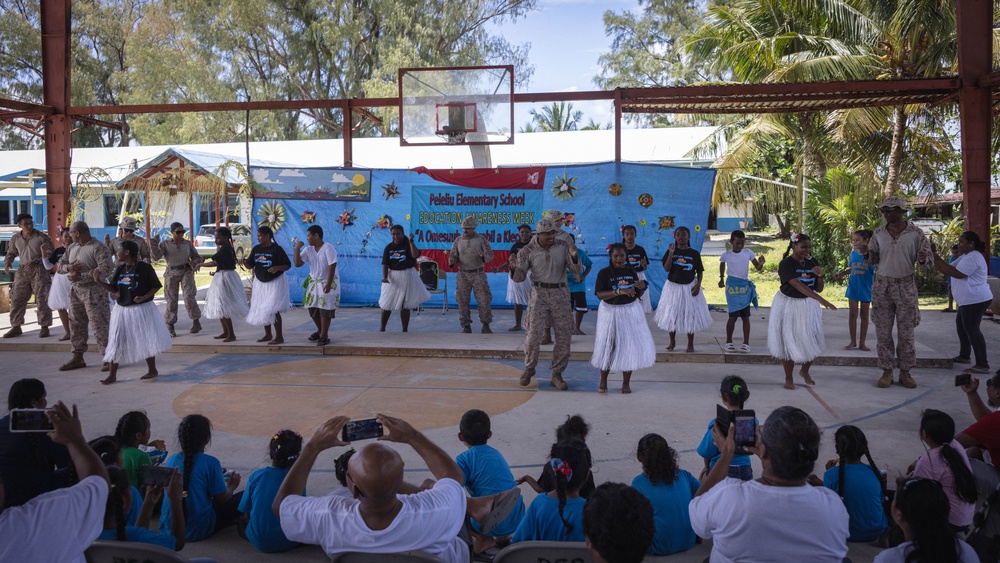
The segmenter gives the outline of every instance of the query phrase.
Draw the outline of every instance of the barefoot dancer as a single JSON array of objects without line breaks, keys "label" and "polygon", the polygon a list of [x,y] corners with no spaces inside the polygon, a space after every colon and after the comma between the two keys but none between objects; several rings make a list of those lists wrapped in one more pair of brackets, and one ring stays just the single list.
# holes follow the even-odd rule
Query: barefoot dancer
[{"label": "barefoot dancer", "polygon": [[803,364],[799,374],[807,385],[815,384],[809,373],[812,362],[823,350],[825,346],[820,305],[828,309],[836,310],[835,306],[818,294],[824,287],[823,271],[811,254],[812,246],[810,237],[803,233],[794,233],[778,269],[781,286],[773,301],[769,322],[768,349],[772,356],[782,360],[785,377],[785,389],[795,390],[792,373],[795,363]]},{"label": "barefoot dancer", "polygon": [[216,271],[212,273],[212,281],[207,293],[204,315],[210,319],[219,319],[222,325],[222,334],[212,337],[230,343],[236,340],[232,319],[238,317],[246,317],[249,310],[242,280],[236,270],[237,259],[233,246],[231,230],[226,227],[219,227],[214,235],[217,251],[209,261],[195,266],[196,273],[201,267],[216,267]]},{"label": "barefoot dancer", "polygon": [[[863,351],[871,351],[865,343],[869,324],[869,310],[871,304],[875,267],[865,262],[864,254],[868,252],[868,247],[872,234],[870,230],[863,229],[854,232],[852,239],[853,249],[849,259],[849,269],[835,274],[834,279],[839,280],[845,273],[849,273],[846,295],[849,301],[849,327],[850,343],[844,348],[848,350],[858,348]],[[860,334],[857,325],[860,312]]]},{"label": "barefoot dancer", "polygon": [[430,299],[430,294],[414,267],[421,252],[415,244],[413,233],[407,238],[402,225],[394,225],[391,229],[392,242],[385,246],[382,261],[382,271],[383,275],[379,301],[379,305],[382,310],[380,331],[384,332],[393,311],[399,311],[403,332],[407,332],[411,310]]},{"label": "barefoot dancer", "polygon": [[658,326],[669,333],[670,341],[668,351],[674,350],[676,333],[679,331],[687,334],[687,353],[694,352],[694,333],[708,328],[712,322],[705,297],[701,290],[704,269],[699,251],[690,248],[690,231],[687,227],[679,226],[672,232],[676,243],[671,243],[668,252],[663,259],[663,268],[668,272],[667,277],[654,318]]},{"label": "barefoot dancer", "polygon": [[[250,303],[250,309],[246,319],[247,324],[265,327],[265,334],[256,342],[274,345],[283,343],[282,321],[280,313],[291,309],[287,277],[283,273],[291,268],[291,262],[282,247],[274,242],[272,229],[266,226],[260,226],[257,231],[258,242],[244,262],[245,267],[254,269],[254,280]],[[273,339],[271,328],[272,323],[275,328]]]}]

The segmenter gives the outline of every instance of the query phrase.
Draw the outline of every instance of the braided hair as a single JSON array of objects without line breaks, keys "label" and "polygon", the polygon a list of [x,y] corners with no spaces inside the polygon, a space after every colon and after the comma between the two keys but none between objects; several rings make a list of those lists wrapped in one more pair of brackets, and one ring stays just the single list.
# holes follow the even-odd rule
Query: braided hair
[{"label": "braided hair", "polygon": [[231,230],[227,227],[222,226],[215,230],[216,234],[221,235],[228,241],[230,246],[232,245],[233,237]]},{"label": "braided hair", "polygon": [[952,473],[954,482],[954,490],[958,498],[968,503],[975,503],[978,497],[978,493],[975,479],[965,459],[950,444],[955,438],[955,427],[954,420],[946,413],[932,409],[928,409],[923,412],[920,427],[929,442],[940,447],[942,456]]},{"label": "braided hair", "polygon": [[952,530],[948,525],[949,509],[949,502],[939,482],[929,479],[919,478],[905,481],[897,490],[894,501],[894,508],[899,511],[912,532],[912,548],[906,556],[905,563],[912,563],[932,561],[936,563],[957,563],[959,559],[959,546]]},{"label": "braided hair", "polygon": [[735,407],[742,410],[749,395],[749,390],[746,382],[742,377],[734,375],[729,375],[722,380],[721,387],[721,393],[727,405]]},{"label": "braided hair", "polygon": [[296,432],[287,429],[280,431],[272,436],[269,445],[269,453],[273,466],[281,469],[290,468],[300,455],[302,444],[302,436]]},{"label": "braided hair", "polygon": [[[211,424],[208,418],[199,414],[190,414],[183,418],[178,427],[178,440],[183,454],[184,460],[182,479],[183,489],[183,495],[186,499],[189,489],[190,479],[195,457],[198,453],[202,453],[211,440]],[[183,508],[186,518],[187,514],[187,503],[183,502]]]},{"label": "braided hair", "polygon": [[112,465],[107,467],[107,470],[109,478],[110,488],[106,503],[105,521],[107,522],[109,514],[116,531],[116,541],[126,541],[126,520],[124,510],[125,496],[130,490],[130,486],[126,472],[118,466]]},{"label": "braided hair", "polygon": [[650,433],[642,437],[639,441],[637,449],[637,456],[643,468],[644,473],[652,484],[671,484],[676,480],[678,472],[678,459],[676,451],[668,445],[667,441],[660,434]]},{"label": "braided hair", "polygon": [[886,496],[886,488],[879,471],[870,453],[866,436],[858,427],[851,425],[846,425],[839,428],[835,434],[835,447],[839,457],[839,464],[838,495],[844,498],[845,478],[845,467],[848,460],[860,458],[865,455],[870,467],[881,485],[883,500]]},{"label": "braided hair", "polygon": [[105,435],[88,442],[88,446],[98,455],[105,466],[118,466],[121,453],[121,446],[119,441],[113,436]]},{"label": "braided hair", "polygon": [[558,442],[551,447],[549,464],[554,475],[555,488],[558,498],[558,513],[565,527],[567,535],[574,531],[574,526],[565,518],[564,513],[568,493],[577,493],[585,483],[590,472],[591,466],[589,454],[585,443],[581,440],[572,438],[563,442]]},{"label": "braided hair", "polygon": [[136,434],[143,435],[150,426],[150,422],[146,414],[140,411],[130,411],[125,414],[119,419],[114,436],[122,447],[135,447],[139,445],[135,439]]}]

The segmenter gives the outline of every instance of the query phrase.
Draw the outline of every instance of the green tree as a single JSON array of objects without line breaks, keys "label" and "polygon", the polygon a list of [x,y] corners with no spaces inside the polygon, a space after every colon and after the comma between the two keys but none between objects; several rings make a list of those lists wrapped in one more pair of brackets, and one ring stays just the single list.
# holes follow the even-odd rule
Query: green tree
[{"label": "green tree", "polygon": [[545,132],[556,131],[573,131],[579,129],[579,125],[584,116],[582,111],[573,111],[573,103],[556,102],[550,105],[543,106],[540,111],[533,109],[529,111],[533,121],[521,128],[521,132],[532,132],[541,131]]}]

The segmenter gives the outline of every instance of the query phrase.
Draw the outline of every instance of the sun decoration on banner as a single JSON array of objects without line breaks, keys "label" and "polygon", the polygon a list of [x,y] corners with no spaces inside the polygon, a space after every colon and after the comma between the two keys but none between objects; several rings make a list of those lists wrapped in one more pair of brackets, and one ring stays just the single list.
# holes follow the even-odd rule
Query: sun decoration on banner
[{"label": "sun decoration on banner", "polygon": [[553,182],[552,194],[561,201],[573,198],[578,187],[573,185],[573,182],[576,181],[576,177],[569,178],[567,173],[560,177],[558,175]]},{"label": "sun decoration on banner", "polygon": [[354,225],[354,220],[358,219],[358,216],[354,214],[356,208],[349,211],[346,210],[342,213],[340,215],[336,222],[341,224],[344,231],[346,231],[346,228]]},{"label": "sun decoration on banner", "polygon": [[260,218],[259,223],[260,226],[266,226],[270,228],[272,232],[277,233],[286,220],[286,211],[282,204],[271,201],[267,201],[259,208],[257,213]]},{"label": "sun decoration on banner", "polygon": [[395,199],[400,193],[399,187],[395,185],[394,179],[388,184],[382,186],[381,188],[386,201],[390,199]]},{"label": "sun decoration on banner", "polygon": [[608,191],[611,195],[616,197],[621,195],[623,191],[623,187],[618,183],[613,183],[609,186]]},{"label": "sun decoration on banner", "polygon": [[645,208],[649,208],[653,203],[653,197],[647,193],[642,193],[638,198],[638,202],[641,206]]},{"label": "sun decoration on banner", "polygon": [[301,219],[304,224],[315,224],[316,212],[306,210],[301,214]]}]

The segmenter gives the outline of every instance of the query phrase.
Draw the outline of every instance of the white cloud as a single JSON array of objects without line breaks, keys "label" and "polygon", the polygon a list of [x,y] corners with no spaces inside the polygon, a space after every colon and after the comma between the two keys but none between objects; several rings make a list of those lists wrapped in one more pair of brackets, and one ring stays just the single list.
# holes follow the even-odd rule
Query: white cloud
[{"label": "white cloud", "polygon": [[271,180],[269,177],[269,171],[265,169],[253,169],[252,175],[255,182],[263,184],[282,184],[281,180]]},{"label": "white cloud", "polygon": [[284,169],[279,173],[279,177],[305,177],[306,175],[297,169]]},{"label": "white cloud", "polygon": [[352,181],[343,174],[339,172],[335,172],[330,180],[334,183],[351,183]]}]

